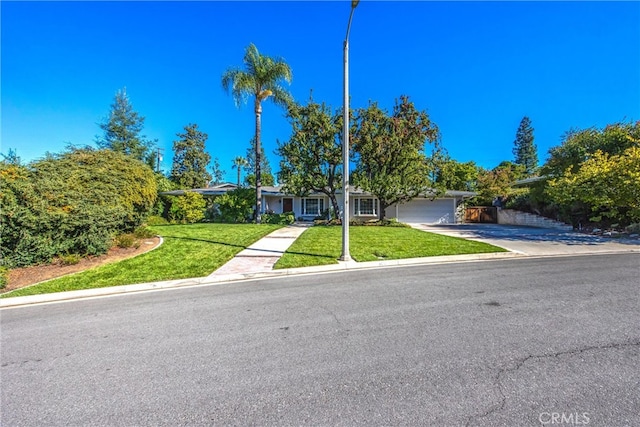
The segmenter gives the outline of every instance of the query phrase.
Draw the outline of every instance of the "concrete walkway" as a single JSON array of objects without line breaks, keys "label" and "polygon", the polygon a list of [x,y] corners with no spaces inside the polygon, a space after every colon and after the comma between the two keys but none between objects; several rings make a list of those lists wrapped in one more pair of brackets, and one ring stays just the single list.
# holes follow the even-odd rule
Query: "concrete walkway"
[{"label": "concrete walkway", "polygon": [[311,224],[293,224],[277,230],[264,237],[239,253],[231,260],[208,276],[208,278],[226,277],[232,275],[240,275],[245,278],[258,274],[272,271],[275,264],[279,259],[293,243]]}]

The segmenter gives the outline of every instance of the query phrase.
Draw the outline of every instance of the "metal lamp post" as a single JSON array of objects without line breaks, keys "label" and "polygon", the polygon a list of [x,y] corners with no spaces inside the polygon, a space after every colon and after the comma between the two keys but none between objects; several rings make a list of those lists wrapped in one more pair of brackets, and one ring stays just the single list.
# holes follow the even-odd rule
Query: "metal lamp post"
[{"label": "metal lamp post", "polygon": [[340,258],[341,261],[350,261],[351,259],[349,248],[349,217],[350,213],[349,208],[349,105],[348,66],[348,41],[351,24],[354,11],[360,0],[352,0],[350,13],[343,50],[344,54],[344,59],[343,63],[344,67],[344,78],[343,93],[344,97],[343,108],[343,204],[342,233],[342,252]]}]

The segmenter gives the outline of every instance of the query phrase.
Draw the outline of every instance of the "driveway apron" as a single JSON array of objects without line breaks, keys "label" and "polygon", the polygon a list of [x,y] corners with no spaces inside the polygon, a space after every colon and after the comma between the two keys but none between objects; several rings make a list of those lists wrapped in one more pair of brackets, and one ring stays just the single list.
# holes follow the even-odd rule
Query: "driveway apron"
[{"label": "driveway apron", "polygon": [[521,226],[490,224],[443,224],[439,225],[411,224],[411,226],[417,229],[434,233],[484,242],[526,255],[533,256],[562,255],[621,252],[640,252],[640,240],[636,239],[609,238],[585,234],[574,231],[567,231]]}]

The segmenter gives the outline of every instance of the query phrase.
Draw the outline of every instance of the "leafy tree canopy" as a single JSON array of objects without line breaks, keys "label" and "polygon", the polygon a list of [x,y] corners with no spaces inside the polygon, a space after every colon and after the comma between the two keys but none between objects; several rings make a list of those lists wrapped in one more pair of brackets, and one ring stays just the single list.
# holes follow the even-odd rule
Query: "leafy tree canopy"
[{"label": "leafy tree canopy", "polygon": [[472,161],[468,162],[459,162],[451,158],[446,149],[437,141],[435,141],[431,155],[426,158],[433,187],[437,194],[442,194],[445,190],[475,191],[477,188],[477,179],[481,168]]},{"label": "leafy tree canopy", "polygon": [[519,165],[509,161],[504,161],[492,170],[481,169],[478,175],[477,182],[477,187],[478,195],[477,202],[482,205],[490,205],[492,201],[495,197],[500,197],[506,200],[511,197],[522,193],[522,190],[514,189],[512,184],[516,181],[524,177],[526,173],[523,165]]},{"label": "leafy tree canopy", "polygon": [[577,172],[583,162],[587,161],[598,150],[604,153],[615,156],[620,154],[633,145],[640,137],[640,121],[633,123],[618,123],[607,125],[604,129],[590,128],[584,130],[572,129],[564,135],[560,146],[554,147],[549,150],[549,158],[543,169],[543,174],[555,176],[562,176],[569,167],[572,172]]},{"label": "leafy tree canopy", "polygon": [[[602,131],[591,129],[579,132],[572,132],[563,145],[551,151],[557,155],[554,159],[555,168],[568,165],[561,174],[548,181],[547,192],[552,200],[562,206],[572,209],[586,207],[590,213],[588,220],[600,223],[618,223],[627,224],[640,221],[640,121],[633,125],[609,125]],[[585,159],[577,164],[570,163],[581,159]]]},{"label": "leafy tree canopy", "polygon": [[338,215],[339,209],[336,197],[336,190],[341,188],[342,145],[341,140],[343,118],[341,113],[332,114],[331,109],[324,104],[320,105],[310,100],[306,106],[297,105],[291,107],[287,116],[292,127],[292,134],[290,140],[283,143],[278,143],[277,154],[281,155],[279,181],[283,183],[284,191],[302,196],[315,192],[325,194],[330,199],[334,215]]},{"label": "leafy tree canopy", "polygon": [[379,108],[376,103],[370,103],[368,108],[357,110],[351,139],[356,166],[353,176],[354,184],[376,196],[380,204],[380,219],[384,219],[385,209],[392,204],[406,202],[424,192],[430,185],[428,165],[425,153],[425,144],[437,141],[439,134],[437,126],[431,122],[427,113],[423,111],[418,111],[408,97],[402,96],[395,104],[391,115]]}]

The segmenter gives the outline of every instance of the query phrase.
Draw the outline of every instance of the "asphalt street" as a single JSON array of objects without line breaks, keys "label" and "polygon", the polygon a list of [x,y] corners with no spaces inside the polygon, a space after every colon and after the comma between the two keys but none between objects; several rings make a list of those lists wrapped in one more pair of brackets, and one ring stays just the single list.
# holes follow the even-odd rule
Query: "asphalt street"
[{"label": "asphalt street", "polygon": [[640,426],[640,291],[638,283],[640,255],[633,253],[550,258],[531,258],[347,271],[148,292],[13,308],[1,309],[1,426],[347,425],[527,426],[548,425]]}]

